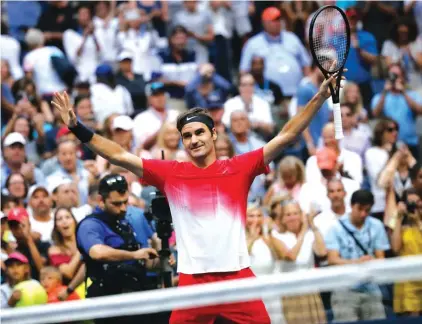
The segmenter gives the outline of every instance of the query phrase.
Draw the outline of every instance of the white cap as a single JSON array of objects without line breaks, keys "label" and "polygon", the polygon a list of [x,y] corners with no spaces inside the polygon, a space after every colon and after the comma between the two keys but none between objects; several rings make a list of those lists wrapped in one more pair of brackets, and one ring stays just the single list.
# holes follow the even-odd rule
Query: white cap
[{"label": "white cap", "polygon": [[7,147],[12,145],[16,143],[19,143],[23,145],[26,145],[26,141],[23,135],[17,132],[13,132],[6,136],[5,140],[4,141],[4,147]]},{"label": "white cap", "polygon": [[27,199],[30,199],[35,192],[36,191],[40,189],[44,190],[48,195],[49,193],[49,192],[46,187],[46,186],[39,184],[35,184],[30,187],[28,192]]},{"label": "white cap", "polygon": [[133,60],[133,53],[129,51],[125,50],[126,51],[122,51],[118,56],[118,60],[119,62],[124,60],[127,59]]},{"label": "white cap", "polygon": [[132,119],[128,116],[125,115],[121,115],[114,118],[112,124],[112,130],[119,129],[121,129],[127,131],[131,131],[134,127],[134,123]]},{"label": "white cap", "polygon": [[140,14],[139,13],[138,9],[130,9],[126,11],[125,11],[124,15],[124,19],[128,21],[132,21],[141,18]]},{"label": "white cap", "polygon": [[69,184],[73,183],[71,182],[73,181],[68,178],[65,178],[57,176],[53,176],[48,178],[48,190],[51,195],[56,189],[62,185]]}]

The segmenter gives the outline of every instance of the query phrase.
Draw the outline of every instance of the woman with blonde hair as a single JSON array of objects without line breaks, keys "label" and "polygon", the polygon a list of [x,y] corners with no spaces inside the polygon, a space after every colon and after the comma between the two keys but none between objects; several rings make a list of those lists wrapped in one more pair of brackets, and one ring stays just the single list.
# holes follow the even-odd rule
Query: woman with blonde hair
[{"label": "woman with blonde hair", "polygon": [[175,123],[165,122],[162,126],[157,136],[157,140],[156,144],[152,149],[151,153],[154,159],[161,159],[162,149],[164,152],[164,156],[165,160],[178,160],[184,156],[185,156],[184,151],[179,148],[180,138],[180,134],[176,127]]},{"label": "woman with blonde hair", "polygon": [[300,191],[302,186],[305,182],[305,169],[304,165],[302,161],[296,157],[292,156],[287,156],[282,159],[279,165],[278,172],[278,177],[275,182],[271,185],[264,198],[264,204],[267,205],[271,203],[272,197],[277,196],[284,196],[288,195],[297,200],[299,197]]},{"label": "woman with blonde hair", "polygon": [[[275,273],[277,263],[276,262],[276,254],[269,233],[269,227],[271,227],[271,219],[269,218],[265,219],[262,209],[258,205],[253,205],[247,208],[246,229],[246,235],[248,251],[250,258],[251,269],[256,276],[267,275]],[[279,324],[284,322],[280,300],[276,297],[270,297],[263,300],[271,319],[271,323],[275,323]]]},{"label": "woman with blonde hair", "polygon": [[[272,230],[272,243],[277,255],[281,260],[281,272],[306,271],[315,267],[314,253],[320,257],[324,257],[327,253],[323,238],[314,223],[314,219],[317,213],[311,212],[308,217],[303,213],[298,203],[291,200],[283,203],[281,217],[279,221],[280,231]],[[319,294],[307,294],[309,295],[282,297],[284,315],[288,324],[305,323],[313,324],[326,323],[326,318],[322,300]]]}]

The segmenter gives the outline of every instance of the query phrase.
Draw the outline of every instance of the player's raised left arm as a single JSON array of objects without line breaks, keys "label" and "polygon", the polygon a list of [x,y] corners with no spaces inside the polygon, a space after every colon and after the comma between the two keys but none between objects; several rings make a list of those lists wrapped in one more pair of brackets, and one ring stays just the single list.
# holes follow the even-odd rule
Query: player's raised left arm
[{"label": "player's raised left arm", "polygon": [[334,88],[336,78],[338,74],[334,74],[328,79],[323,82],[318,92],[299,113],[288,122],[283,128],[280,133],[264,146],[264,160],[265,164],[272,162],[279,154],[284,147],[291,143],[307,128],[313,117],[321,107],[327,98],[331,97],[331,93],[329,89],[329,83],[332,82]]}]

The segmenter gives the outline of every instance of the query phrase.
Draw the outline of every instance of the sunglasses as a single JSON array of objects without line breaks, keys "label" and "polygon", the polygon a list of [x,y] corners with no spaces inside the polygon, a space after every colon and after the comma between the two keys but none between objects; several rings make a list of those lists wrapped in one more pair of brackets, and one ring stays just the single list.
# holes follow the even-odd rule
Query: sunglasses
[{"label": "sunglasses", "polygon": [[390,132],[398,131],[398,128],[396,127],[388,127],[386,130],[386,131],[392,133]]}]

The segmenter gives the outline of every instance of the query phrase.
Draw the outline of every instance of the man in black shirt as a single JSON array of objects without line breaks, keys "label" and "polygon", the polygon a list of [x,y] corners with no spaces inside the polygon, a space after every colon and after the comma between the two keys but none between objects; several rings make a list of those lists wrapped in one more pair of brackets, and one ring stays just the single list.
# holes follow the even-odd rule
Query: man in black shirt
[{"label": "man in black shirt", "polygon": [[39,241],[34,239],[31,230],[28,214],[24,208],[21,207],[17,207],[10,210],[7,217],[8,219],[8,224],[11,231],[17,242],[17,246],[16,250],[24,255],[28,258],[31,270],[31,278],[38,280],[39,278],[39,272],[41,269],[47,262],[48,249],[50,245],[49,243]]}]

